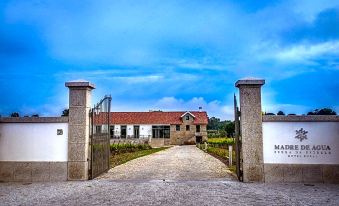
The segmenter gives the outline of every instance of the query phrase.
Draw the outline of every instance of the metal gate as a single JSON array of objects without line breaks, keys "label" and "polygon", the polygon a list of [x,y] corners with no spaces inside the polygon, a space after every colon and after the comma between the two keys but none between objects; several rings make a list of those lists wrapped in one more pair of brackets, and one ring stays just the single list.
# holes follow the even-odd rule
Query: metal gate
[{"label": "metal gate", "polygon": [[243,181],[243,179],[242,156],[241,152],[242,146],[241,136],[240,121],[240,113],[239,109],[237,105],[237,100],[235,94],[234,95],[234,106],[235,124],[235,130],[236,156],[236,173],[239,181]]},{"label": "metal gate", "polygon": [[103,99],[90,110],[90,155],[89,176],[91,180],[103,173],[108,171],[110,167],[110,135],[109,131],[110,123],[109,125],[110,120],[110,116],[111,96],[106,95]]}]

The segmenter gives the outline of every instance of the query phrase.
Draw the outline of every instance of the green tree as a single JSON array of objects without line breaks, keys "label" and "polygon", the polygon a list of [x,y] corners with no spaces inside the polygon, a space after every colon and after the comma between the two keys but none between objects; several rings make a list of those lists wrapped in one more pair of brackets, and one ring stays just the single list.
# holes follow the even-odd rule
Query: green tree
[{"label": "green tree", "polygon": [[329,108],[325,108],[321,109],[316,109],[313,111],[307,113],[307,115],[336,115],[336,112]]},{"label": "green tree", "polygon": [[226,131],[228,137],[233,137],[235,132],[235,125],[234,121],[226,121],[225,127],[225,131]]},{"label": "green tree", "polygon": [[20,117],[19,113],[17,112],[13,112],[11,115],[11,117]]},{"label": "green tree", "polygon": [[265,115],[276,115],[274,113],[268,112],[269,113],[265,113]]},{"label": "green tree", "polygon": [[33,114],[32,117],[39,117],[39,114]]},{"label": "green tree", "polygon": [[62,115],[60,116],[69,116],[69,109],[65,109],[62,111]]},{"label": "green tree", "polygon": [[208,123],[207,128],[209,130],[218,130],[220,125],[220,119],[215,117],[212,117],[208,119]]},{"label": "green tree", "polygon": [[286,114],[282,111],[278,111],[277,115],[284,115]]}]

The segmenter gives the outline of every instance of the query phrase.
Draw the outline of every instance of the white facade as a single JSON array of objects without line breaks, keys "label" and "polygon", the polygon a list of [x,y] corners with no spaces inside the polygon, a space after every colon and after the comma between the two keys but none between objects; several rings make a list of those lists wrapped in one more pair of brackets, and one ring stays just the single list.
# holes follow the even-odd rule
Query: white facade
[{"label": "white facade", "polygon": [[[152,125],[124,125],[122,126],[126,126],[126,130],[127,136],[133,136],[134,134],[134,126],[139,126],[139,134],[140,138],[147,138],[151,136],[152,136]],[[114,125],[114,136],[120,136],[121,134],[121,125]]]},{"label": "white facade", "polygon": [[[0,161],[52,161],[61,162],[68,161],[68,123],[0,123]],[[59,136],[57,133],[59,129]]]},{"label": "white facade", "polygon": [[263,141],[264,163],[281,164],[339,164],[339,122],[263,122]]}]

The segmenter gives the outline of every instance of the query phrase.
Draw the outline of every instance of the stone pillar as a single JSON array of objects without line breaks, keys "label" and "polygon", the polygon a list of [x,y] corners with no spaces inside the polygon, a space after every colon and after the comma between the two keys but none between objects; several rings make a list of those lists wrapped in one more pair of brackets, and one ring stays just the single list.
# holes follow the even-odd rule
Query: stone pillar
[{"label": "stone pillar", "polygon": [[85,82],[66,82],[65,86],[69,88],[69,117],[68,140],[68,180],[88,180],[89,148],[89,112],[91,105],[91,90],[95,88],[93,84],[83,81]]},{"label": "stone pillar", "polygon": [[262,125],[262,119],[261,96],[261,86],[265,84],[265,80],[261,79],[243,79],[236,82],[235,86],[239,88],[240,104],[240,126],[241,130],[242,146],[241,150],[243,161],[243,182],[263,182],[264,180],[263,148]]}]

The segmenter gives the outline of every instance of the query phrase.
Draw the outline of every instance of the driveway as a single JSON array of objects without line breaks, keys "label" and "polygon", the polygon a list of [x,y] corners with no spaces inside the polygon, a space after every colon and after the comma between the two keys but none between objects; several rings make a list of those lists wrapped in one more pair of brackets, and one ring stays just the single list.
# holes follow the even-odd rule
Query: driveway
[{"label": "driveway", "polygon": [[226,165],[217,159],[193,146],[175,146],[170,148],[150,155],[135,159],[112,169],[107,173],[99,177],[98,179],[127,180],[209,180],[214,179],[233,180],[236,178],[231,175]]},{"label": "driveway", "polygon": [[128,205],[132,206],[139,205],[164,205],[173,206],[190,205],[194,206],[203,205],[235,205],[339,205],[339,185],[323,184],[295,184],[291,183],[275,184],[253,183],[242,183],[234,180],[227,172],[227,168],[218,160],[192,146],[177,146],[164,151],[130,161],[111,170],[106,174],[94,180],[86,181],[53,182],[43,183],[0,183],[0,206],[5,205],[63,205],[67,206],[74,205],[116,205],[121,206]]}]

